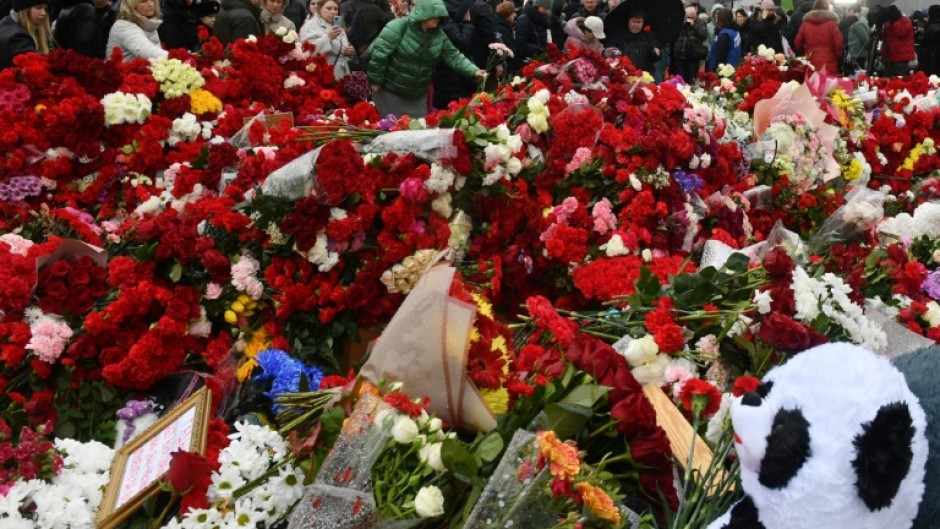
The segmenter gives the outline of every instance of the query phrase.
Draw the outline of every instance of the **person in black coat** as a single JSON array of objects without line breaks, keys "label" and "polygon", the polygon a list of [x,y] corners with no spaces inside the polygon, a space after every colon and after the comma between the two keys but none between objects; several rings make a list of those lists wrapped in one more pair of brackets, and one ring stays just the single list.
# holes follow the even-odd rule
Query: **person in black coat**
[{"label": "person in black coat", "polygon": [[203,0],[192,7],[194,16],[197,20],[197,33],[200,27],[205,28],[208,35],[212,35],[214,24],[221,7],[221,3],[216,0]]},{"label": "person in black coat", "polygon": [[346,35],[351,45],[355,48],[359,58],[359,66],[363,68],[367,65],[370,46],[388,22],[395,18],[388,0],[346,0],[341,3],[340,9],[346,29]]},{"label": "person in black coat", "polygon": [[[489,44],[499,41],[496,33],[493,8],[484,0],[444,0],[449,16],[443,27],[445,33],[458,50],[474,63],[480,69],[486,69],[490,51]],[[444,109],[450,102],[472,95],[476,90],[478,82],[474,79],[467,79],[445,65],[438,65],[433,78],[434,90],[434,107]]]},{"label": "person in black coat", "polygon": [[548,42],[547,35],[551,25],[550,14],[552,4],[551,0],[535,0],[523,9],[522,13],[516,21],[515,35],[516,43],[516,67],[518,68],[533,57],[546,51]]},{"label": "person in black coat", "polygon": [[778,19],[776,12],[776,7],[772,0],[763,0],[761,6],[761,10],[752,22],[752,29],[750,43],[750,50],[756,52],[760,45],[764,45],[767,48],[773,49],[776,53],[783,53],[782,37],[779,30]]},{"label": "person in black coat", "polygon": [[790,44],[794,43],[802,23],[804,15],[813,9],[814,0],[805,0],[800,6],[789,18],[786,35],[784,35]]},{"label": "person in black coat", "polygon": [[283,10],[282,15],[292,22],[299,33],[299,31],[309,14],[306,0],[289,1]]},{"label": "person in black coat", "polygon": [[[18,55],[33,52],[47,53],[52,45],[51,29],[46,10],[46,0],[13,0],[11,13],[0,20],[0,70],[13,66],[13,58]],[[25,28],[31,25],[39,41],[35,40]]]},{"label": "person in black coat", "polygon": [[200,42],[197,29],[198,21],[192,9],[192,0],[165,0],[163,7],[163,22],[158,29],[160,40],[167,50],[182,48],[193,52]]},{"label": "person in black coat", "polygon": [[95,7],[90,0],[63,0],[62,8],[56,21],[54,31],[54,38],[58,47],[73,50],[78,53],[90,57],[104,59],[109,31],[104,29],[103,21]]},{"label": "person in black coat", "polygon": [[924,30],[921,52],[921,68],[926,75],[940,75],[940,5],[935,4],[928,7],[927,21]]},{"label": "person in black coat", "polygon": [[637,69],[652,73],[655,61],[660,57],[660,51],[657,47],[652,34],[644,29],[645,21],[643,12],[636,12],[630,15],[628,23],[628,32],[624,32],[621,37],[613,41],[608,37],[606,44],[619,49]]}]

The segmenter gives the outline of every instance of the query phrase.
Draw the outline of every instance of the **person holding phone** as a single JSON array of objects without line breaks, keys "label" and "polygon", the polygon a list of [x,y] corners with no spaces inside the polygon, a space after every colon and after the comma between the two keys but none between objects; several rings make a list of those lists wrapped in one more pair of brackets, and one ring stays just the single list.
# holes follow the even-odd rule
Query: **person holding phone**
[{"label": "person holding phone", "polygon": [[311,3],[311,13],[301,28],[299,36],[302,41],[312,43],[318,52],[325,54],[327,61],[333,66],[335,79],[340,80],[350,72],[349,62],[355,59],[355,50],[350,44],[343,26],[343,18],[338,14],[340,8],[338,0],[318,0],[315,4]]}]

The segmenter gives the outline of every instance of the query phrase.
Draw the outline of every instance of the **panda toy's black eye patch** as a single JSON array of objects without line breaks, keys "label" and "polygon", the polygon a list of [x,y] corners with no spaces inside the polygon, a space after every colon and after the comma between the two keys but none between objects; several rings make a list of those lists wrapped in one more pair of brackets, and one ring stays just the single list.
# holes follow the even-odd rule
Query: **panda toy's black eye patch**
[{"label": "panda toy's black eye patch", "polygon": [[721,529],[767,529],[759,520],[759,513],[751,497],[746,495],[743,499],[734,506],[731,512],[730,521]]},{"label": "panda toy's black eye patch", "polygon": [[774,385],[773,381],[767,381],[762,383],[757,387],[756,391],[762,398],[766,398],[770,392]]},{"label": "panda toy's black eye patch", "polygon": [[858,453],[852,463],[857,475],[856,485],[859,497],[872,512],[879,510],[890,506],[911,466],[913,456],[912,441],[916,431],[907,403],[897,402],[881,407],[873,421],[863,424],[863,432],[856,436],[853,443]]},{"label": "panda toy's black eye patch", "polygon": [[775,417],[771,431],[767,438],[767,446],[764,458],[761,463],[758,479],[763,486],[772,489],[784,488],[810,457],[811,453],[810,445],[809,424],[799,409],[786,410],[780,408]]}]

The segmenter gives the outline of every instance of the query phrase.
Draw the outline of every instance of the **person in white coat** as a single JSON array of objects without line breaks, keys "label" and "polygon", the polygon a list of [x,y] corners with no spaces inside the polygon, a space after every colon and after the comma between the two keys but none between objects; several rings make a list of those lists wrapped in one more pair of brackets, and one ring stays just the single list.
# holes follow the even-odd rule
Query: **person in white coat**
[{"label": "person in white coat", "polygon": [[325,54],[328,62],[333,65],[335,78],[339,80],[346,76],[350,72],[349,61],[355,57],[355,50],[350,44],[346,34],[337,17],[339,10],[339,4],[337,0],[318,0],[315,9],[311,9],[311,14],[304,23],[299,34],[301,41],[310,42],[316,47],[317,52]]},{"label": "person in white coat", "polygon": [[137,58],[154,59],[167,58],[168,52],[160,47],[160,40],[157,30],[162,22],[160,8],[156,0],[122,0],[118,17],[110,31],[107,46],[107,54],[109,58],[115,48],[120,48],[125,62]]}]

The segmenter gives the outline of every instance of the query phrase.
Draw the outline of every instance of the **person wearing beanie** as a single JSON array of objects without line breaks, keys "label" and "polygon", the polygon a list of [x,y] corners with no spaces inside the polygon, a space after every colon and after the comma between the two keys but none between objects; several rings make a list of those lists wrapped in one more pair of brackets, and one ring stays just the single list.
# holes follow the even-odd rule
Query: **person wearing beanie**
[{"label": "person wearing beanie", "polygon": [[776,12],[776,6],[772,0],[764,0],[761,4],[761,10],[758,14],[753,24],[750,43],[752,47],[752,51],[756,51],[761,44],[767,48],[772,49],[777,53],[783,53],[782,36],[780,32],[779,18]]},{"label": "person wearing beanie", "polygon": [[0,21],[0,69],[11,67],[15,56],[31,52],[48,53],[52,46],[52,32],[48,15],[46,0],[13,0],[11,13]]},{"label": "person wearing beanie", "polygon": [[216,0],[203,0],[195,5],[193,10],[198,22],[199,27],[204,27],[211,36],[216,19],[221,7],[220,3]]},{"label": "person wearing beanie", "polygon": [[548,43],[548,32],[550,32],[552,0],[534,0],[523,8],[522,13],[516,21],[515,35],[516,43],[516,67],[519,68],[526,62],[537,55],[546,51]]},{"label": "person wearing beanie", "polygon": [[159,59],[168,57],[168,52],[160,47],[160,42],[157,30],[162,23],[160,7],[156,0],[122,0],[117,20],[110,31],[107,47],[107,54],[109,58],[115,49],[120,49],[125,62],[138,58],[153,59]]},{"label": "person wearing beanie", "polygon": [[57,46],[66,49],[71,49],[80,54],[104,60],[109,30],[105,29],[103,21],[91,0],[63,0],[62,8],[56,20],[53,30],[54,39]]},{"label": "person wearing beanie", "polygon": [[573,48],[584,48],[602,54],[604,47],[601,40],[606,38],[603,22],[600,17],[592,16],[588,17],[577,17],[570,20],[565,24],[565,31],[568,37],[566,41],[565,48],[567,52]]},{"label": "person wearing beanie", "polygon": [[935,4],[928,7],[927,16],[922,46],[922,54],[921,69],[927,75],[940,75],[940,5]]}]

